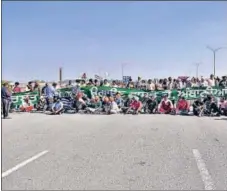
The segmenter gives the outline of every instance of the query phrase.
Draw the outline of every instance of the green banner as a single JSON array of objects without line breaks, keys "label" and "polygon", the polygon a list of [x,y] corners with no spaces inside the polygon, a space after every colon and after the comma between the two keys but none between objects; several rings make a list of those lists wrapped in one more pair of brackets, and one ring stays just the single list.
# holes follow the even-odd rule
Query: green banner
[{"label": "green banner", "polygon": [[[208,94],[212,94],[216,97],[227,97],[227,88],[223,89],[215,87],[211,88],[212,87],[204,88],[189,88],[178,90],[172,90],[152,91],[144,90],[130,89],[122,88],[100,87],[94,87],[89,86],[91,87],[84,87],[80,89],[90,98],[93,97],[97,95],[100,96],[104,96],[109,95],[113,96],[118,92],[122,94],[122,97],[126,97],[130,95],[135,95],[139,97],[141,97],[145,94],[151,95],[155,95],[159,101],[161,99],[162,95],[167,94],[170,99],[173,100],[177,100],[179,96],[183,96],[188,100],[193,100],[199,97],[202,97]],[[25,97],[28,96],[30,97],[30,100],[33,105],[37,104],[37,103],[39,99],[38,92],[24,92],[22,93],[18,93],[13,95],[12,98],[12,102],[14,107],[19,108],[23,103]],[[71,94],[71,88],[63,88],[58,90],[60,94],[60,96],[67,96]]]}]

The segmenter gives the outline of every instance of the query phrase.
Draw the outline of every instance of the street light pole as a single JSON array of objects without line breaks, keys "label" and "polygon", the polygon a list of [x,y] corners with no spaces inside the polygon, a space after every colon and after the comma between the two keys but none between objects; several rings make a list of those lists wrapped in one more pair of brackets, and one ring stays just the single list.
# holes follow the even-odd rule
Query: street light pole
[{"label": "street light pole", "polygon": [[199,67],[201,63],[196,63],[196,78],[198,78],[199,68]]},{"label": "street light pole", "polygon": [[211,50],[213,53],[213,74],[215,77],[216,69],[216,52],[218,52],[220,50],[226,48],[224,47],[220,47],[215,49],[208,46],[207,45],[207,49]]}]

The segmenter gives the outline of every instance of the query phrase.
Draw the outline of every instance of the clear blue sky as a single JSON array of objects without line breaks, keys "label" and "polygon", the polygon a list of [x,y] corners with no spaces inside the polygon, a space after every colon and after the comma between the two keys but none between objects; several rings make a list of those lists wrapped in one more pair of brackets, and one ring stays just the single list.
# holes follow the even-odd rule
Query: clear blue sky
[{"label": "clear blue sky", "polygon": [[[227,46],[227,2],[221,2],[135,2],[66,2],[62,1],[42,2],[6,2],[2,3],[2,59],[3,79],[25,81],[32,79],[58,80],[58,67],[63,66],[63,78],[77,78],[81,72],[86,72],[91,76],[99,72],[109,72],[111,78],[121,78],[121,63],[128,63],[124,70],[125,75],[130,75],[134,77],[141,76],[145,78],[185,75],[195,75],[195,62],[203,62],[200,68],[200,75],[209,75],[213,70],[212,53],[206,49],[206,44],[214,47]],[[221,50],[217,55],[217,75],[227,74],[227,50]]]}]

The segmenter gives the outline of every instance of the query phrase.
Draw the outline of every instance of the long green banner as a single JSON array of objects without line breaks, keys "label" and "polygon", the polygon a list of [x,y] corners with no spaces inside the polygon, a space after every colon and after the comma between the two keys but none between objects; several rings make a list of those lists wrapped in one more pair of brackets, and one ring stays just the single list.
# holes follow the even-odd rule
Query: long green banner
[{"label": "long green banner", "polygon": [[[135,95],[139,97],[141,97],[145,94],[151,95],[155,95],[159,101],[161,99],[162,95],[167,94],[170,99],[173,100],[177,100],[179,96],[183,96],[188,100],[193,100],[199,97],[202,97],[208,94],[212,94],[216,97],[227,97],[227,88],[223,89],[217,87],[199,88],[189,88],[178,90],[170,90],[152,91],[144,90],[130,89],[122,88],[100,87],[93,87],[89,86],[91,87],[84,87],[80,89],[89,97],[93,97],[97,95],[99,96],[114,95],[118,92],[122,94],[123,97],[126,97],[130,95]],[[30,97],[30,100],[33,105],[37,104],[39,97],[38,92],[24,92],[22,93],[18,93],[13,95],[12,98],[13,107],[19,108],[23,103],[25,97],[28,96]],[[71,94],[71,88],[63,88],[58,90],[61,97],[62,96],[67,96]]]}]

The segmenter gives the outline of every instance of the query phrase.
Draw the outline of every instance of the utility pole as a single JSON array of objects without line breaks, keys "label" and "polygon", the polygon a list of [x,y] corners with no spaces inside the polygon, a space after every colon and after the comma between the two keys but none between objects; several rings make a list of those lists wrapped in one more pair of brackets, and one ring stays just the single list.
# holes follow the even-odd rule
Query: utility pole
[{"label": "utility pole", "polygon": [[199,71],[199,67],[201,64],[202,63],[198,63],[194,64],[196,65],[196,78],[198,78]]},{"label": "utility pole", "polygon": [[227,48],[225,47],[220,47],[215,49],[210,47],[211,46],[207,46],[207,50],[208,48],[211,52],[212,50],[213,56],[213,74],[215,78],[216,70],[216,52],[217,52],[222,49]]},{"label": "utility pole", "polygon": [[59,75],[60,87],[62,84],[62,67],[60,67],[59,70]]}]

